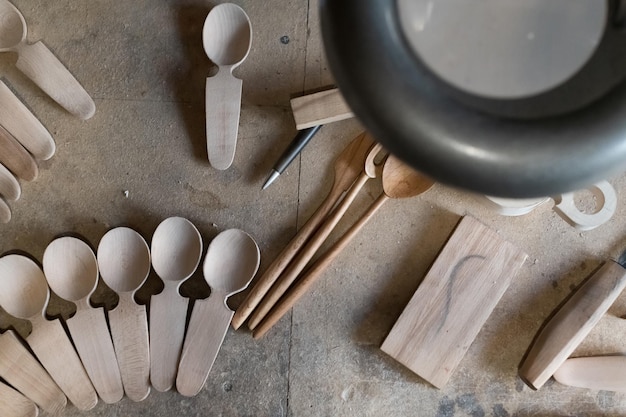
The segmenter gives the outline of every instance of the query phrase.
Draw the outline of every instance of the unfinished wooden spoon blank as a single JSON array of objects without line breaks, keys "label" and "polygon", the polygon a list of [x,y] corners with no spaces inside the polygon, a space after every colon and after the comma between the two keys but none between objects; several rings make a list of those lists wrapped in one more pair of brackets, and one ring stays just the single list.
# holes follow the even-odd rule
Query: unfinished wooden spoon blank
[{"label": "unfinished wooden spoon blank", "polygon": [[523,264],[527,256],[512,244],[502,239],[497,233],[471,217],[464,217],[437,258],[382,345],[382,350],[436,387],[441,388],[446,384],[512,280]]},{"label": "unfinished wooden spoon blank", "polygon": [[539,389],[571,355],[577,347],[603,316],[626,286],[626,269],[614,261],[608,261],[580,287],[555,314],[540,332],[534,341],[526,357],[519,370],[520,377],[533,389]]},{"label": "unfinished wooden spoon blank", "polygon": [[9,200],[15,201],[20,198],[21,192],[21,188],[18,181],[15,177],[5,166],[0,163],[0,195]]},{"label": "unfinished wooden spoon blank", "polygon": [[11,219],[11,210],[10,208],[3,198],[0,195],[0,223],[8,223]]},{"label": "unfinished wooden spoon blank", "polygon": [[14,136],[10,133],[0,124],[0,162],[17,177],[27,181],[31,181],[37,178],[38,174],[38,167],[36,161],[20,143],[16,140]]},{"label": "unfinished wooden spoon blank", "polygon": [[599,356],[597,357],[583,357],[567,359],[556,371],[553,375],[556,381],[562,384],[575,387],[597,390],[613,391],[618,392],[626,392],[626,356]]},{"label": "unfinished wooden spoon blank", "polygon": [[0,383],[0,414],[4,417],[37,417],[39,413],[37,406],[29,399],[20,393],[4,383]]}]

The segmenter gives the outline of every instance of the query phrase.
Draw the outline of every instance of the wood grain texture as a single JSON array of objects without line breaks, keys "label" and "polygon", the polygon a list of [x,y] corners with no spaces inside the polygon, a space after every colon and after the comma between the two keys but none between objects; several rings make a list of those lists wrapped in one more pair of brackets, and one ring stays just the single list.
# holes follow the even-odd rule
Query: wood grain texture
[{"label": "wood grain texture", "polygon": [[37,406],[30,400],[9,386],[3,383],[0,383],[0,415],[4,417],[37,417],[39,413]]},{"label": "wood grain texture", "polygon": [[560,367],[598,322],[626,287],[626,269],[613,261],[607,261],[599,270],[586,280],[556,313],[539,333],[528,352],[526,357],[519,370],[520,377],[532,388],[539,389]]},{"label": "wood grain texture", "polygon": [[382,350],[436,387],[442,388],[447,382],[513,278],[524,262],[527,256],[510,243],[503,240],[497,233],[471,217],[464,217],[461,221],[381,346]]},{"label": "wood grain texture", "polygon": [[337,158],[334,165],[334,182],[327,196],[314,213],[289,243],[279,254],[256,282],[251,290],[238,308],[232,320],[232,324],[235,329],[239,328],[248,318],[264,297],[281,274],[312,235],[319,227],[342,196],[352,185],[364,169],[366,158],[375,143],[372,137],[364,133],[353,139]]},{"label": "wood grain texture", "polygon": [[567,359],[554,373],[555,380],[562,384],[575,387],[596,390],[601,390],[619,392],[626,392],[626,356],[614,356],[582,357]]},{"label": "wood grain texture", "polygon": [[21,188],[18,181],[15,177],[5,166],[0,163],[0,195],[9,200],[17,200],[21,195]]},{"label": "wood grain texture", "polygon": [[0,124],[0,162],[17,177],[27,181],[31,181],[37,178],[38,174],[38,167],[36,161],[20,143],[16,140],[14,136],[10,133]]},{"label": "wood grain texture", "polygon": [[110,404],[120,401],[123,397],[124,393],[121,376],[113,344],[106,321],[104,308],[92,308],[85,299],[77,302],[77,313],[66,321],[70,333],[79,355],[97,393],[105,403]]},{"label": "wood grain texture", "polygon": [[296,129],[301,130],[307,128],[330,123],[350,118],[354,116],[344,99],[339,90],[335,89],[327,90],[295,98],[290,101],[293,114],[296,124]]},{"label": "wood grain texture", "polygon": [[56,148],[53,138],[46,128],[41,123],[31,112],[13,93],[5,84],[0,81],[0,124],[25,148],[37,159],[47,160],[54,155]]},{"label": "wood grain texture", "polygon": [[21,43],[15,48],[19,56],[15,66],[36,84],[55,101],[72,114],[84,120],[91,118],[95,113],[96,107],[90,96],[64,65],[58,59],[42,42],[39,41],[33,44]]},{"label": "wood grain texture", "polygon": [[11,219],[11,210],[9,206],[1,196],[0,197],[0,223],[8,223]]},{"label": "wood grain texture", "polygon": [[134,401],[143,401],[150,393],[150,381],[149,376],[150,368],[149,343],[147,315],[145,306],[136,303],[131,292],[119,294],[120,298],[118,306],[109,312],[109,320],[112,338],[122,379],[124,390],[127,396]]},{"label": "wood grain texture", "polygon": [[[9,330],[0,336],[0,377],[10,384],[48,413],[57,414],[64,410],[67,400],[65,395],[40,364],[25,347],[13,331]],[[17,409],[32,410],[23,400],[19,400]],[[0,403],[3,395],[4,385],[0,390]],[[5,416],[2,412],[0,406],[0,415]]]}]

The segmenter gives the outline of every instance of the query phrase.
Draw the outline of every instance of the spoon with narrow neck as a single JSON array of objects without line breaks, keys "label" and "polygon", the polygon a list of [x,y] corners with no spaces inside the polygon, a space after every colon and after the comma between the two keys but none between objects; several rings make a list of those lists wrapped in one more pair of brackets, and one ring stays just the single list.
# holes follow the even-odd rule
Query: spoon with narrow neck
[{"label": "spoon with narrow neck", "polygon": [[110,404],[120,401],[124,394],[120,373],[112,341],[108,328],[103,307],[93,308],[89,302],[91,296],[97,287],[98,279],[98,267],[95,255],[89,245],[79,239],[72,237],[62,237],[56,239],[47,246],[43,258],[43,268],[50,288],[62,298],[76,304],[77,311],[74,316],[65,321],[77,351],[90,378],[97,392],[104,402]]},{"label": "spoon with narrow neck", "polygon": [[97,258],[102,279],[109,287],[119,295],[119,303],[113,310],[109,311],[109,324],[124,388],[126,394],[132,401],[141,401],[149,395],[150,389],[149,372],[150,368],[148,327],[146,307],[135,302],[134,295],[147,279],[150,269],[150,253],[149,248],[142,236],[132,229],[124,227],[119,227],[111,230],[104,235],[98,247]]},{"label": "spoon with narrow neck", "polygon": [[[31,321],[32,331],[25,339],[40,362],[54,380],[72,402],[80,409],[87,410],[93,408],[97,402],[97,396],[92,384],[59,319],[49,321],[45,317],[45,311],[51,295],[43,272],[39,266],[29,258],[21,255],[6,255],[0,259],[0,305],[8,313],[18,318]],[[55,412],[63,408],[65,404],[65,397],[58,401]]]},{"label": "spoon with narrow neck", "polygon": [[199,264],[202,254],[202,238],[196,227],[189,220],[179,217],[172,217],[163,221],[154,232],[151,245],[152,265],[157,275],[163,280],[164,290],[159,294],[152,296],[150,304],[150,377],[152,385],[155,389],[162,392],[169,390],[174,386],[184,337],[185,325],[188,307],[188,299],[180,296],[179,289],[183,282],[193,275]]},{"label": "spoon with narrow neck", "polygon": [[0,0],[0,52],[11,51],[15,52],[19,55],[15,66],[28,77],[53,99],[68,111],[81,119],[86,120],[93,116],[95,112],[95,104],[89,95],[62,63],[58,59],[41,41],[31,44],[26,43],[27,28],[25,20],[22,14],[13,4],[6,0]]},{"label": "spoon with narrow neck", "polygon": [[221,170],[227,169],[233,162],[236,146],[241,105],[242,85],[242,80],[233,76],[232,71],[244,61],[248,54],[251,46],[252,32],[249,18],[242,8],[232,3],[224,3],[213,8],[208,15],[203,26],[202,38],[204,50],[207,55],[219,68],[217,74],[206,79],[206,119],[207,151],[210,164],[215,168]]},{"label": "spoon with narrow neck", "polygon": [[176,387],[179,393],[185,396],[194,396],[199,393],[206,381],[224,339],[234,313],[226,304],[228,298],[246,288],[258,270],[260,259],[259,249],[255,241],[246,233],[237,229],[231,229],[222,232],[216,236],[208,247],[203,266],[204,277],[211,290],[210,296],[204,300],[197,300],[194,305],[183,347],[176,382]]}]

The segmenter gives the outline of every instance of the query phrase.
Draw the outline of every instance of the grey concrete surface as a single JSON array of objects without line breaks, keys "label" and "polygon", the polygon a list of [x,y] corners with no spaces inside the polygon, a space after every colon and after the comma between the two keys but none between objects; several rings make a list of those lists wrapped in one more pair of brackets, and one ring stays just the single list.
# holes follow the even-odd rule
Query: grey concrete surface
[{"label": "grey concrete surface", "polygon": [[[409,200],[389,202],[338,259],[308,295],[263,339],[255,342],[247,331],[229,331],[204,390],[195,398],[153,391],[145,401],[136,404],[126,398],[114,406],[100,402],[93,411],[82,412],[69,405],[63,416],[531,416],[617,416],[626,413],[625,394],[573,389],[551,382],[535,393],[517,377],[517,366],[541,324],[570,291],[607,258],[617,256],[626,244],[626,212],[623,205],[626,177],[610,178],[620,197],[615,217],[599,229],[582,233],[567,225],[545,204],[526,216],[508,219],[486,209],[479,197],[438,184],[425,195]],[[225,172],[213,170],[207,162],[204,131],[204,81],[212,66],[202,51],[200,34],[206,13],[219,2],[190,0],[76,1],[14,0],[27,21],[30,41],[43,39],[94,97],[98,111],[90,121],[78,121],[58,106],[13,67],[14,54],[0,54],[1,77],[33,111],[56,138],[57,154],[42,164],[39,179],[23,185],[23,198],[12,204],[13,220],[0,228],[0,253],[23,251],[40,261],[46,245],[57,235],[76,233],[95,246],[108,229],[122,224],[136,229],[149,241],[158,223],[169,216],[186,216],[200,229],[206,246],[220,230],[238,227],[254,235],[262,252],[262,272],[317,207],[331,187],[332,162],[343,147],[363,129],[355,119],[326,126],[274,185],[262,192],[260,187],[276,158],[296,133],[288,99],[309,90],[333,84],[321,47],[316,0],[237,1],[250,15],[254,31],[251,55],[234,73],[243,80],[243,100],[237,152],[233,166]],[[527,252],[530,256],[445,388],[439,391],[382,353],[378,348],[462,215],[473,215]],[[578,350],[577,354],[624,353],[626,326],[620,318],[626,310],[623,296]],[[335,240],[381,192],[380,183],[371,180],[330,239]],[[199,272],[181,290],[192,299],[208,297],[209,291]],[[48,311],[50,317],[72,315],[74,306],[53,295]],[[153,273],[137,298],[144,303],[161,289],[159,279]],[[101,283],[91,302],[113,307],[116,296]],[[25,336],[30,325],[1,313],[0,328],[15,327]],[[243,293],[230,300],[232,308],[242,301]]]}]

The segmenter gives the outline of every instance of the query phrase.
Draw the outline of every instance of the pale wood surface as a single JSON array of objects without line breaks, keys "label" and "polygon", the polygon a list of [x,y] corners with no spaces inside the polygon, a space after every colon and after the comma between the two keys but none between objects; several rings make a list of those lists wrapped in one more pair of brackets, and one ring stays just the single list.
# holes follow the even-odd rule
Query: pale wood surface
[{"label": "pale wood surface", "polygon": [[495,232],[472,217],[466,216],[461,221],[381,346],[383,351],[438,388],[443,388],[462,359],[485,322],[508,287],[513,278],[528,256],[512,245],[505,241]]},{"label": "pale wood surface", "polygon": [[279,254],[260,277],[256,280],[253,287],[237,310],[232,320],[232,324],[235,329],[239,328],[248,318],[259,304],[275,282],[292,260],[300,249],[317,229],[337,203],[341,197],[351,186],[363,170],[368,153],[374,144],[373,139],[367,133],[362,133],[351,141],[345,149],[340,153],[335,162],[333,168],[334,173],[333,184],[328,194],[319,207],[283,250]]},{"label": "pale wood surface", "polygon": [[12,214],[9,206],[5,201],[4,199],[0,197],[0,223],[8,223],[11,219]]},{"label": "pale wood surface", "polygon": [[0,415],[7,417],[37,417],[39,413],[37,406],[30,400],[4,383],[0,383]]},{"label": "pale wood surface", "polygon": [[[48,413],[59,414],[65,407],[67,400],[62,391],[17,337],[13,331],[9,330],[0,336],[0,377],[14,387]],[[33,407],[27,407],[28,402],[15,398],[19,407],[25,410]],[[5,386],[1,383],[0,398],[4,397]],[[0,415],[5,416],[2,412],[2,407],[0,407]]]},{"label": "pale wood surface", "polygon": [[354,117],[352,112],[345,101],[339,90],[335,88],[291,99],[290,103],[296,124],[296,128],[300,130],[311,127],[330,123],[343,120]]},{"label": "pale wood surface", "polygon": [[620,392],[626,392],[626,356],[598,356],[596,357],[583,357],[567,359],[554,373],[555,380],[562,384],[570,386],[594,390],[600,390]]},{"label": "pale wood surface", "polygon": [[0,195],[6,199],[15,201],[20,198],[21,192],[21,188],[19,183],[15,177],[5,166],[0,163]]},{"label": "pale wood surface", "polygon": [[38,174],[38,167],[36,161],[16,139],[13,135],[6,130],[1,124],[0,126],[0,162],[10,170],[17,177],[27,181],[31,181],[37,178]]},{"label": "pale wood surface", "polygon": [[47,160],[54,155],[56,148],[55,143],[51,135],[46,128],[20,100],[15,95],[4,83],[0,81],[0,124],[25,148],[37,159]]},{"label": "pale wood surface", "polygon": [[519,371],[520,377],[530,386],[535,389],[541,388],[571,354],[599,321],[626,287],[626,269],[613,261],[607,261],[601,268],[585,281],[547,323],[534,340]]}]

